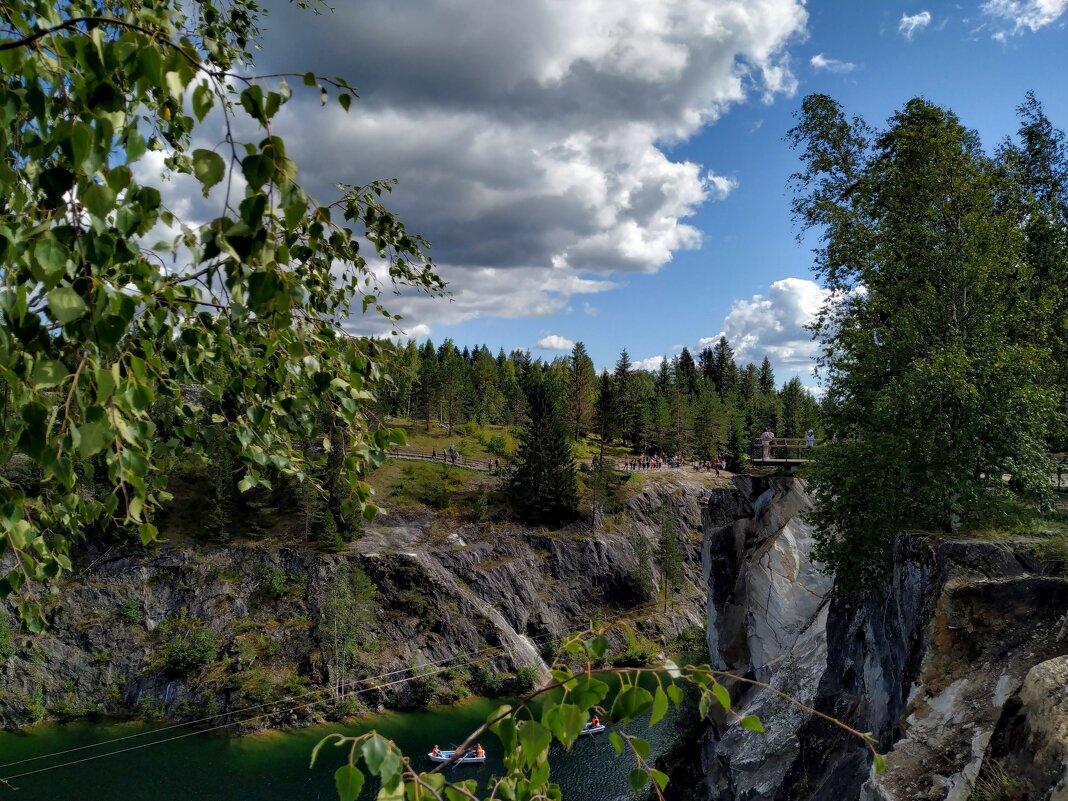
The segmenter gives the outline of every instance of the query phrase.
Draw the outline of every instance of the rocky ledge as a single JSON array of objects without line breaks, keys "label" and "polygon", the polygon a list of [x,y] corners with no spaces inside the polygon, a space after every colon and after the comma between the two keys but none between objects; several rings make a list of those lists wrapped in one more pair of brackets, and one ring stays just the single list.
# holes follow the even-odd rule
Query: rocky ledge
[{"label": "rocky ledge", "polygon": [[[643,537],[655,551],[663,499],[667,498],[683,541],[690,577],[669,614],[632,616],[649,643],[662,643],[689,626],[703,625],[704,615],[699,563],[701,514],[707,488],[666,476],[630,500],[611,528],[594,534],[579,524],[557,532],[500,522],[475,523],[430,516],[402,521],[383,516],[343,554],[265,543],[224,546],[163,544],[153,552],[97,546],[82,553],[49,610],[50,628],[42,635],[14,634],[14,614],[0,604],[0,624],[10,645],[0,652],[0,726],[14,727],[45,718],[99,714],[188,719],[213,718],[253,706],[258,710],[241,716],[246,728],[307,723],[360,708],[419,704],[502,690],[500,674],[525,672],[525,681],[536,680],[554,640],[595,620],[610,620],[649,605],[638,579],[636,543]],[[391,674],[384,688],[368,691],[362,678]],[[340,634],[327,613],[330,603],[341,603]],[[356,703],[338,703],[338,691],[361,690]],[[649,571],[654,584],[660,580],[654,563]]]},{"label": "rocky ledge", "polygon": [[1038,538],[1009,541],[943,539],[905,533],[894,543],[893,568],[881,588],[864,594],[843,592],[812,563],[813,534],[802,514],[812,504],[800,479],[739,477],[734,488],[713,493],[706,512],[703,563],[708,585],[708,644],[715,665],[764,683],[863,732],[873,732],[886,756],[887,772],[875,775],[868,752],[857,739],[767,691],[735,686],[737,711],[762,717],[767,732],[759,736],[727,721],[711,720],[703,749],[704,796],[724,801],[807,799],[814,801],[907,801],[943,799],[966,801],[976,788],[1002,781],[1027,793],[1004,798],[1066,799],[1063,756],[1068,745],[1064,681],[1064,617],[1068,604],[1068,581],[1045,574],[1034,553]]}]

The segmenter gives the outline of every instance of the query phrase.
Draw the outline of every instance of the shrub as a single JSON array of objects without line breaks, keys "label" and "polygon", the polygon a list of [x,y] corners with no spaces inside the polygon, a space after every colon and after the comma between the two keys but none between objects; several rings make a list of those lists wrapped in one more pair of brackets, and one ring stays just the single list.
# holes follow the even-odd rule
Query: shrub
[{"label": "shrub", "polygon": [[537,685],[541,675],[540,671],[536,666],[530,665],[524,665],[517,668],[511,680],[512,691],[518,694],[525,694],[531,692]]},{"label": "shrub", "polygon": [[138,711],[146,720],[155,721],[162,720],[167,710],[161,701],[150,695],[144,693],[138,701]]},{"label": "shrub", "polygon": [[484,489],[475,497],[475,515],[478,522],[486,522],[489,518],[489,513],[488,496]]},{"label": "shrub", "polygon": [[498,673],[484,665],[480,665],[475,668],[472,678],[472,682],[473,688],[478,695],[492,697],[501,695],[504,689],[504,683]]},{"label": "shrub", "polygon": [[543,643],[540,648],[540,654],[543,660],[550,665],[555,662],[560,652],[560,641],[554,637]]},{"label": "shrub", "polygon": [[303,595],[307,586],[307,577],[295,574],[279,569],[266,569],[262,576],[263,583],[262,587],[267,596],[276,601],[288,597],[296,599]]},{"label": "shrub", "polygon": [[612,660],[613,665],[619,667],[641,667],[651,664],[661,650],[657,644],[648,640],[631,637],[628,642],[626,649],[616,655]]},{"label": "shrub", "polygon": [[2,663],[15,653],[15,649],[13,636],[8,622],[6,616],[0,614],[0,663]]},{"label": "shrub", "polygon": [[968,801],[1024,801],[1031,796],[1029,791],[1030,787],[1018,777],[1010,776],[1001,764],[996,761],[983,768],[977,779]]},{"label": "shrub", "polygon": [[184,676],[189,675],[200,670],[216,660],[218,653],[218,639],[216,633],[199,620],[188,616],[184,608],[178,616],[165,619],[159,626],[158,635],[162,644],[161,661],[163,669],[170,674]]},{"label": "shrub", "polygon": [[138,601],[134,598],[130,598],[125,601],[120,609],[119,614],[120,619],[129,624],[136,625],[143,623],[143,614]]},{"label": "shrub", "polygon": [[38,686],[34,691],[33,698],[26,702],[26,711],[34,722],[39,722],[45,719],[47,715],[47,710],[43,701],[43,690]]},{"label": "shrub", "polygon": [[410,669],[413,675],[410,685],[413,695],[413,703],[419,706],[427,706],[432,703],[439,690],[438,678],[436,674],[430,673],[427,667],[418,668],[411,664]]}]

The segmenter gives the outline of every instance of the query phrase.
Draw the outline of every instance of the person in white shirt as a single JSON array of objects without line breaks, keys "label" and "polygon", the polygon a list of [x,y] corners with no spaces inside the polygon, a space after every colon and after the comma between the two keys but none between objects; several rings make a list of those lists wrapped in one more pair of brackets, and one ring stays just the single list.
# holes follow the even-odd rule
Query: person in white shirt
[{"label": "person in white shirt", "polygon": [[762,448],[762,457],[766,462],[770,457],[771,444],[774,438],[774,435],[767,426],[765,427],[760,437]]}]

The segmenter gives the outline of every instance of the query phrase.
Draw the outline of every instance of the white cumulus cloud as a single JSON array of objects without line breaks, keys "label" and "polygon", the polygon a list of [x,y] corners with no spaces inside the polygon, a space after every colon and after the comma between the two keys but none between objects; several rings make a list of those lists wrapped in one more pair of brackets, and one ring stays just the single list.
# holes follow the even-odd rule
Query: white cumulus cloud
[{"label": "white cumulus cloud", "polygon": [[845,74],[853,71],[856,67],[855,63],[845,61],[826,57],[823,53],[818,53],[810,58],[810,66],[817,71],[826,71],[841,74]]},{"label": "white cumulus cloud", "polygon": [[536,344],[537,348],[545,350],[556,350],[569,351],[574,348],[576,342],[556,334],[543,337]]},{"label": "white cumulus cloud", "polygon": [[649,372],[655,372],[659,371],[661,365],[665,360],[665,356],[655,356],[631,362],[634,369]]},{"label": "white cumulus cloud", "polygon": [[922,30],[930,25],[932,17],[929,11],[925,10],[911,15],[903,14],[898,24],[898,31],[907,39],[911,39],[917,31]]},{"label": "white cumulus cloud", "polygon": [[716,175],[714,172],[710,171],[704,176],[709,189],[709,195],[715,200],[725,200],[739,185],[738,179],[729,177]]},{"label": "white cumulus cloud", "polygon": [[256,72],[308,71],[350,77],[361,95],[347,115],[332,105],[320,110],[318,95],[298,89],[273,124],[300,168],[299,179],[318,200],[334,200],[334,183],[396,177],[400,183],[386,200],[408,227],[433,243],[432,255],[454,291],[451,305],[402,296],[399,311],[428,325],[480,316],[537,316],[568,307],[576,294],[598,292],[616,286],[610,275],[656,272],[680,251],[700,247],[703,236],[690,220],[703,203],[730,195],[738,181],[672,155],[670,148],[714,122],[736,104],[794,94],[798,83],[790,68],[790,46],[806,36],[807,13],[804,0],[579,0],[454,0],[367,0],[314,15],[279,0],[272,0]]},{"label": "white cumulus cloud", "polygon": [[1068,10],[1068,0],[988,0],[982,4],[982,13],[992,18],[995,24],[994,33],[995,38],[1003,39],[1008,35],[1014,35],[1029,31],[1034,32],[1055,22]]},{"label": "white cumulus cloud", "polygon": [[748,299],[735,301],[724,320],[719,334],[701,339],[698,344],[700,349],[714,346],[721,336],[725,336],[735,353],[735,360],[740,366],[750,362],[759,363],[767,355],[780,381],[791,375],[810,376],[819,347],[805,326],[811,322],[827,296],[827,291],[811,280],[790,277],[779,280],[771,284],[766,294],[757,294]]}]

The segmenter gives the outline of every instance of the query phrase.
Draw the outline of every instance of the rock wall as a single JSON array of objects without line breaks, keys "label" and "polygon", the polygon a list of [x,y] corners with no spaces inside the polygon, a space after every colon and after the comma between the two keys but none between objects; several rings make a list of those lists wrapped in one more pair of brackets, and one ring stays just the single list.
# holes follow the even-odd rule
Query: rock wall
[{"label": "rock wall", "polygon": [[[693,486],[668,480],[649,485],[632,500],[613,530],[592,535],[580,525],[555,532],[502,523],[468,524],[433,517],[404,521],[381,518],[343,554],[327,554],[304,548],[254,544],[223,547],[162,545],[154,553],[98,547],[82,554],[49,611],[50,627],[43,635],[15,635],[15,654],[0,660],[0,726],[19,726],[45,716],[76,716],[95,713],[190,719],[262,704],[246,727],[301,724],[318,720],[332,705],[330,668],[324,652],[332,633],[319,627],[323,601],[343,566],[358,566],[376,586],[376,615],[364,622],[366,646],[349,680],[392,672],[390,682],[410,676],[432,677],[441,701],[475,691],[474,672],[482,665],[495,674],[528,665],[543,671],[542,649],[551,640],[590,623],[632,614],[636,627],[651,639],[662,641],[705,620],[699,562],[703,498]],[[691,579],[670,613],[648,617],[648,602],[637,585],[635,542],[645,536],[654,550],[660,526],[660,503],[669,497],[685,546]],[[208,665],[179,673],[165,665],[165,629],[177,620],[180,633],[207,627],[218,651]],[[407,705],[428,700],[417,679],[359,696],[362,706]],[[461,671],[433,673],[447,659]],[[0,614],[13,622],[11,611],[0,607]]]},{"label": "rock wall", "polygon": [[[822,712],[875,735],[887,757],[887,773],[875,776],[867,751],[857,739],[765,690],[734,687],[738,711],[762,717],[767,733],[759,736],[723,720],[712,720],[702,749],[706,797],[726,801],[785,799],[895,801],[946,799],[966,801],[977,784],[999,769],[1009,748],[993,737],[996,730],[1026,729],[1045,743],[1049,726],[1019,719],[1021,686],[1032,667],[1068,651],[1058,635],[1068,603],[1068,582],[1045,574],[1032,554],[1036,541],[949,540],[902,534],[894,545],[893,568],[880,589],[864,594],[842,592],[811,563],[812,532],[801,516],[811,503],[801,480],[786,478],[739,478],[734,489],[712,493],[706,513],[703,563],[708,585],[708,646],[715,666],[761,681]],[[1052,780],[1035,780],[1027,799],[1051,798]]]}]

